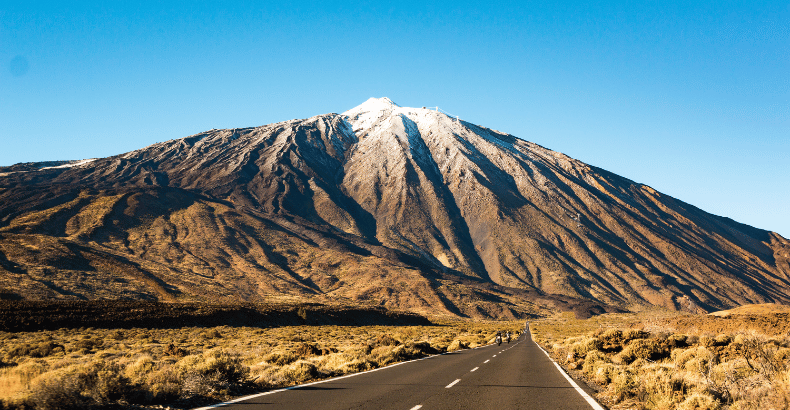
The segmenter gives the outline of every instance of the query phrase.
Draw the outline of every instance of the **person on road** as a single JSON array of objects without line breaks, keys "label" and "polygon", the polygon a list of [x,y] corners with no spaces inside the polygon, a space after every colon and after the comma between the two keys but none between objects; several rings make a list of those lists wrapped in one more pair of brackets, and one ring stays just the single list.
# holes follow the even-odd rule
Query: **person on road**
[{"label": "person on road", "polygon": [[506,334],[506,340],[509,345],[511,339],[511,335],[509,331]]},{"label": "person on road", "polygon": [[497,331],[496,337],[495,338],[495,342],[499,345],[501,345],[502,341],[502,338],[501,331]]}]

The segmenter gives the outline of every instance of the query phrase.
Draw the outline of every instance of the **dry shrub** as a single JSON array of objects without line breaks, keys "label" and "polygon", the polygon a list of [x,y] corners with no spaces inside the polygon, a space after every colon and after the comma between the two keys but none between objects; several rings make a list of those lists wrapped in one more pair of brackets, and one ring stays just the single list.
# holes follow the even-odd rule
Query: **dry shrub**
[{"label": "dry shrub", "polygon": [[249,368],[242,364],[238,354],[233,354],[222,349],[211,349],[200,355],[194,355],[188,356],[178,362],[177,366],[185,373],[194,373],[204,376],[210,377],[217,381],[225,383],[236,383],[244,381],[249,374]]},{"label": "dry shrub", "polygon": [[623,345],[623,332],[619,329],[608,329],[602,333],[599,338],[604,344],[615,345]]},{"label": "dry shrub", "polygon": [[612,377],[617,373],[618,368],[610,362],[609,358],[603,353],[597,350],[593,350],[586,354],[582,370],[585,375],[591,380],[600,385],[607,385],[612,381]]},{"label": "dry shrub", "polygon": [[301,343],[295,348],[294,354],[300,357],[305,358],[312,356],[321,355],[323,351],[315,345],[310,343]]},{"label": "dry shrub", "polygon": [[669,350],[665,344],[655,339],[637,339],[630,342],[626,346],[617,356],[622,363],[628,364],[637,359],[641,359],[653,361],[659,360],[669,356]]},{"label": "dry shrub", "polygon": [[66,348],[62,345],[51,341],[45,341],[35,344],[30,344],[24,343],[9,350],[5,358],[6,361],[11,361],[20,357],[43,358],[58,353],[64,353]]},{"label": "dry shrub", "polygon": [[635,396],[638,386],[638,382],[633,373],[626,368],[621,368],[620,371],[615,373],[611,380],[610,386],[608,390],[615,402],[619,402],[627,398]]},{"label": "dry shrub", "polygon": [[689,347],[688,340],[688,336],[680,334],[673,334],[666,337],[666,342],[667,346],[671,349],[682,348]]},{"label": "dry shrub", "polygon": [[608,329],[598,336],[598,338],[601,342],[601,346],[600,350],[608,352],[619,352],[622,348],[624,344],[623,332],[618,329]]},{"label": "dry shrub", "polygon": [[708,394],[696,392],[690,395],[682,402],[677,407],[678,410],[717,410],[721,408],[721,405],[715,398]]},{"label": "dry shrub", "polygon": [[79,384],[79,380],[64,372],[52,372],[36,380],[35,384],[31,386],[30,393],[27,399],[29,406],[38,410],[51,410],[61,409],[65,410],[86,408],[89,404],[88,399],[81,394],[82,387]]},{"label": "dry shrub", "polygon": [[650,337],[650,333],[644,331],[639,329],[628,329],[623,332],[623,342],[626,343],[632,340],[641,339]]},{"label": "dry shrub", "polygon": [[36,377],[43,374],[49,370],[49,366],[46,361],[39,359],[29,359],[12,368],[8,369],[6,374],[18,380],[23,384],[27,384]]},{"label": "dry shrub", "polygon": [[373,347],[386,346],[396,346],[401,343],[390,335],[385,333],[381,335],[374,341],[372,345]]},{"label": "dry shrub", "polygon": [[368,356],[370,361],[377,367],[385,366],[392,363],[424,357],[430,354],[437,353],[437,350],[433,348],[427,342],[419,342],[417,343],[411,343],[404,345],[399,345],[394,347],[386,346],[382,346],[375,349]]},{"label": "dry shrub", "polygon": [[76,342],[70,347],[69,351],[76,351],[85,354],[91,353],[97,350],[103,346],[104,342],[101,338],[97,337],[91,338],[86,335],[83,339]]},{"label": "dry shrub", "polygon": [[712,352],[703,346],[699,346],[682,350],[677,349],[672,352],[671,356],[674,361],[676,368],[701,373],[707,368],[714,356]]},{"label": "dry shrub", "polygon": [[174,343],[170,343],[165,350],[163,354],[167,355],[181,358],[186,356],[190,353],[187,350],[180,347],[177,347]]},{"label": "dry shrub", "polygon": [[607,356],[603,353],[597,350],[593,350],[586,354],[582,371],[589,377],[595,372],[597,371],[597,367],[603,364],[611,363],[610,362]]},{"label": "dry shrub", "polygon": [[37,379],[31,386],[28,400],[35,409],[59,409],[82,408],[93,406],[105,406],[133,393],[133,388],[128,379],[124,376],[121,367],[116,363],[94,362],[84,366],[76,365],[47,374]]},{"label": "dry shrub", "polygon": [[227,392],[222,390],[223,384],[218,382],[217,380],[209,376],[197,373],[191,372],[184,375],[177,387],[176,387],[181,395],[209,397],[220,395]]},{"label": "dry shrub", "polygon": [[674,367],[667,364],[644,364],[633,370],[638,376],[639,381],[636,395],[643,406],[649,409],[671,409],[675,407],[676,392],[676,383],[673,379]]},{"label": "dry shrub", "polygon": [[122,368],[118,363],[94,362],[82,373],[83,382],[88,396],[96,403],[104,405],[112,403],[122,398],[131,393],[133,389],[128,379],[123,374]]},{"label": "dry shrub", "polygon": [[284,379],[291,383],[296,384],[305,382],[315,378],[318,376],[317,367],[312,363],[304,360],[300,360],[292,364],[283,368],[281,372]]},{"label": "dry shrub", "polygon": [[726,346],[730,344],[731,343],[733,339],[728,335],[722,334],[718,334],[713,340],[713,345],[716,346]]},{"label": "dry shrub", "polygon": [[203,334],[204,338],[209,339],[215,339],[222,338],[222,334],[221,333],[218,329],[214,328],[208,330]]},{"label": "dry shrub", "polygon": [[294,362],[299,358],[292,353],[274,352],[263,357],[263,360],[268,363],[279,366],[284,366]]},{"label": "dry shrub", "polygon": [[596,367],[592,367],[590,372],[587,376],[592,380],[600,385],[606,385],[610,383],[619,370],[616,366],[610,363],[601,363],[599,362]]},{"label": "dry shrub", "polygon": [[234,386],[247,380],[249,373],[249,368],[241,363],[239,356],[218,348],[209,350],[199,355],[190,355],[177,362],[175,366],[177,370],[165,369],[157,375],[161,378],[157,384],[159,388],[158,395],[169,396],[176,387],[174,383],[180,383],[180,396],[200,396],[221,399],[230,394]]},{"label": "dry shrub", "polygon": [[570,350],[575,357],[585,357],[589,352],[601,350],[603,346],[603,343],[600,339],[592,337],[585,337],[578,341],[573,344],[570,348]]},{"label": "dry shrub", "polygon": [[155,370],[146,376],[146,382],[136,396],[132,402],[139,403],[165,403],[179,398],[182,394],[184,382],[184,375],[179,373],[174,366],[165,366]]},{"label": "dry shrub", "polygon": [[345,363],[341,365],[339,369],[341,373],[354,373],[369,370],[373,368],[373,364],[369,361],[364,359],[352,359],[354,360]]},{"label": "dry shrub", "polygon": [[321,347],[321,351],[320,354],[322,355],[326,355],[336,353],[338,352],[338,349],[333,347]]},{"label": "dry shrub", "polygon": [[424,342],[415,342],[408,345],[413,352],[415,356],[422,357],[426,356],[440,353],[440,351],[431,346],[428,342],[422,341]]},{"label": "dry shrub", "polygon": [[3,402],[10,403],[17,403],[24,399],[32,380],[33,380],[49,371],[50,367],[45,360],[39,359],[28,359],[16,366],[0,369],[0,409]]},{"label": "dry shrub", "polygon": [[374,362],[379,366],[384,366],[399,361],[409,360],[411,357],[410,353],[404,345],[393,347],[383,346],[373,350],[370,356],[372,356]]},{"label": "dry shrub", "polygon": [[733,404],[732,408],[748,409],[787,408],[790,404],[790,367],[783,358],[784,354],[779,347],[780,343],[752,335],[741,335],[737,340],[742,347],[743,357],[717,365],[709,365],[709,370],[705,374],[709,388],[715,394]]},{"label": "dry shrub", "polygon": [[780,347],[782,348],[778,348],[775,354],[775,359],[779,362],[785,366],[786,366],[790,365],[790,352],[790,348],[784,347]]},{"label": "dry shrub", "polygon": [[419,334],[419,328],[415,327],[407,327],[398,332],[394,333],[394,339],[399,340],[406,342],[407,341],[412,341],[417,339]]},{"label": "dry shrub", "polygon": [[447,351],[450,352],[469,348],[469,343],[461,341],[461,340],[456,339],[451,342],[447,348]]},{"label": "dry shrub", "polygon": [[139,357],[132,363],[126,366],[125,371],[125,375],[134,383],[142,384],[146,382],[147,377],[154,371],[156,364],[152,356],[146,354]]}]

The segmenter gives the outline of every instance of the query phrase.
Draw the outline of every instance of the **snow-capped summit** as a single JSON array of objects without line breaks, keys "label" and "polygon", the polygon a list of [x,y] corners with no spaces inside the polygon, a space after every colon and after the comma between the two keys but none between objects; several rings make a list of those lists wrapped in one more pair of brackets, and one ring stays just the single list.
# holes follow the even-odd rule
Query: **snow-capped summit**
[{"label": "snow-capped summit", "polygon": [[379,112],[387,110],[391,110],[394,108],[399,108],[400,106],[387,97],[383,97],[379,98],[372,97],[363,103],[343,113],[343,115],[352,116],[356,114],[368,112]]},{"label": "snow-capped summit", "polygon": [[396,130],[404,130],[435,131],[439,128],[450,129],[451,133],[459,131],[460,122],[457,117],[452,117],[435,109],[407,107],[400,106],[387,97],[371,98],[362,104],[347,111],[342,114],[352,126],[355,133],[358,137],[370,136],[376,134],[393,131],[395,135],[404,135]]}]

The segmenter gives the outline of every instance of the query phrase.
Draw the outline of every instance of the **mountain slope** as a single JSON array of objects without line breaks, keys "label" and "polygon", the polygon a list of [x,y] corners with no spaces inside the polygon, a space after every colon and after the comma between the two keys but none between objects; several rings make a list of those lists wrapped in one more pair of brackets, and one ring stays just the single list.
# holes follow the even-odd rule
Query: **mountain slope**
[{"label": "mountain slope", "polygon": [[[402,108],[385,98],[371,100],[342,114],[330,114],[253,128],[212,131],[161,143],[115,157],[58,164],[40,169],[30,164],[0,169],[0,262],[4,287],[25,297],[137,298],[168,299],[227,297],[248,300],[289,297],[319,299],[347,298],[420,311],[472,316],[518,315],[571,303],[632,308],[655,305],[684,310],[719,309],[747,303],[790,302],[789,242],[780,236],[710,214],[647,187],[534,144],[424,108]],[[95,283],[82,291],[79,283]]]}]

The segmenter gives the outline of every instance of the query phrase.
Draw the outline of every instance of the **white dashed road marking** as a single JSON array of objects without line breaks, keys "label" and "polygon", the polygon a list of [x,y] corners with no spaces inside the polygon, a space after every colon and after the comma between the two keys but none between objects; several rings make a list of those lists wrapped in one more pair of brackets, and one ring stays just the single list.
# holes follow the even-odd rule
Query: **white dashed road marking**
[{"label": "white dashed road marking", "polygon": [[469,372],[473,372],[479,369],[479,367],[476,367]]},{"label": "white dashed road marking", "polygon": [[457,379],[451,383],[450,384],[446,386],[446,388],[450,388],[456,384],[461,381],[461,379]]}]

